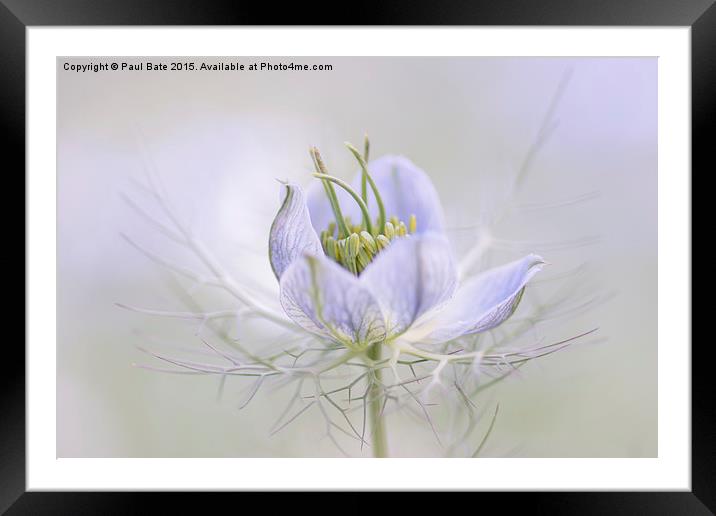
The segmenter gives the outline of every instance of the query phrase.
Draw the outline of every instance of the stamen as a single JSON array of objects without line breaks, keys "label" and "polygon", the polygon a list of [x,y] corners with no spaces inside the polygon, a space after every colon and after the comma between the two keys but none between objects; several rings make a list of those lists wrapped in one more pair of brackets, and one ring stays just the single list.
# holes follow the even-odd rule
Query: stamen
[{"label": "stamen", "polygon": [[[402,221],[398,221],[397,226],[390,222],[386,222],[382,233],[371,233],[360,226],[352,225],[349,217],[344,217],[344,224],[353,230],[348,237],[335,239],[331,232],[336,226],[332,223],[328,225],[329,229],[321,232],[320,237],[326,255],[357,276],[370,264],[377,254],[389,246],[392,240],[408,236],[417,229],[417,221],[415,216],[411,215],[408,226]],[[391,220],[398,220],[397,217],[391,217]]]},{"label": "stamen", "polygon": [[347,240],[346,249],[347,253],[346,259],[349,270],[353,273],[357,275],[358,271],[356,261],[360,247],[360,240],[359,236],[353,232]]},{"label": "stamen", "polygon": [[386,248],[390,245],[390,240],[384,235],[378,235],[375,240],[379,251],[380,251]]},{"label": "stamen", "polygon": [[357,256],[357,264],[359,273],[363,271],[368,265],[372,259],[368,254],[364,248],[361,248]]},{"label": "stamen", "polygon": [[378,249],[375,240],[371,234],[366,231],[360,232],[360,237],[363,247],[367,249],[373,255],[377,253]]},{"label": "stamen", "polygon": [[349,256],[356,257],[360,248],[360,238],[358,234],[352,233],[348,239],[347,243]]},{"label": "stamen", "polygon": [[327,240],[325,247],[327,255],[333,259],[338,261],[337,246],[337,242],[331,235]]}]

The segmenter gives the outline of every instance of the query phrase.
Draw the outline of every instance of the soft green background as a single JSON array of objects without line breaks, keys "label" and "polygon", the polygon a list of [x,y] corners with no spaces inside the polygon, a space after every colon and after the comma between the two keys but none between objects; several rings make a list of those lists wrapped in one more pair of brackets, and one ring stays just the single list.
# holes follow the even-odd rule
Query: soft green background
[{"label": "soft green background", "polygon": [[[186,265],[194,265],[176,246],[163,240],[121,201],[120,193],[137,194],[132,180],[140,180],[147,155],[155,162],[175,206],[239,280],[276,288],[266,257],[266,234],[278,202],[278,178],[309,182],[309,145],[318,145],[333,173],[346,177],[355,167],[342,141],[359,143],[365,130],[371,134],[373,156],[391,152],[406,155],[430,174],[442,198],[455,248],[464,252],[476,235],[465,228],[509,201],[519,205],[556,202],[598,192],[590,201],[548,210],[520,211],[495,230],[500,238],[526,241],[553,264],[544,277],[557,276],[586,261],[589,265],[582,289],[564,295],[609,297],[607,301],[575,317],[546,324],[542,335],[551,342],[598,326],[603,342],[578,345],[525,366],[520,375],[495,387],[485,401],[500,401],[500,414],[485,455],[565,457],[652,457],[657,455],[657,208],[656,99],[657,63],[655,59],[353,58],[260,59],[273,62],[331,63],[330,72],[192,72],[79,73],[62,71],[63,62],[85,63],[102,59],[58,59],[58,291],[57,392],[58,456],[66,457],[279,456],[333,456],[339,453],[324,436],[323,420],[308,415],[272,438],[268,429],[283,407],[285,393],[262,392],[244,411],[236,410],[247,384],[229,381],[223,401],[216,401],[216,378],[165,375],[134,368],[133,363],[151,363],[135,346],[197,346],[192,324],[155,319],[116,308],[116,302],[169,310],[179,306],[163,272],[119,237],[125,231],[150,248]],[[555,114],[560,124],[533,163],[533,169],[518,198],[508,195],[510,183],[539,127],[560,80],[569,68],[573,74]],[[389,417],[390,449],[395,456],[433,456],[442,454],[428,427],[412,418]],[[523,251],[507,248],[492,254],[490,264],[518,258]],[[227,308],[225,300],[203,296],[217,308]],[[573,244],[549,246],[543,242]]]}]

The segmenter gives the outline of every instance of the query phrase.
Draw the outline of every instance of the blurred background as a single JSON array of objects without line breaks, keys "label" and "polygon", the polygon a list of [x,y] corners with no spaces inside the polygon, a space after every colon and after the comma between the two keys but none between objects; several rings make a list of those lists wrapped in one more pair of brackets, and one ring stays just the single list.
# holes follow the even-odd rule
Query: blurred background
[{"label": "blurred background", "polygon": [[[200,270],[193,257],[162,235],[124,201],[126,195],[150,214],[158,211],[143,188],[146,167],[154,167],[175,210],[238,281],[273,293],[278,290],[267,259],[267,233],[279,202],[278,178],[309,184],[312,170],[308,147],[316,144],[333,174],[346,178],[355,173],[355,162],[342,143],[347,140],[360,145],[365,131],[371,136],[371,155],[404,154],[431,176],[441,197],[453,246],[460,256],[470,251],[485,223],[504,213],[493,229],[495,247],[475,264],[475,270],[537,252],[552,264],[541,276],[546,280],[561,278],[568,316],[537,323],[541,337],[554,342],[597,327],[600,340],[585,341],[530,363],[485,394],[485,403],[500,403],[500,413],[483,454],[490,456],[557,457],[655,457],[657,451],[657,64],[655,58],[192,58],[197,62],[331,64],[330,71],[190,71],[77,73],[63,70],[64,63],[85,64],[102,59],[58,59],[57,124],[58,262],[57,449],[60,457],[198,457],[341,456],[325,435],[323,419],[308,414],[272,437],[269,431],[291,392],[262,390],[246,408],[238,409],[251,383],[231,379],[219,400],[217,377],[169,375],[137,368],[134,364],[157,364],[138,347],[197,348],[196,321],[168,320],[124,310],[117,303],[164,310],[182,309],[173,277],[121,238],[123,234],[172,262]],[[443,452],[428,426],[408,417],[389,416],[390,452],[395,456],[440,456]],[[239,326],[235,330],[259,349],[272,338],[267,329]],[[235,309],[229,299],[203,289],[195,294],[212,309]],[[527,317],[540,296],[540,285],[528,290],[515,316]],[[530,151],[547,117],[549,138],[534,152]],[[118,59],[117,61],[171,63],[177,58]],[[514,182],[526,160],[529,167],[517,189]]]}]

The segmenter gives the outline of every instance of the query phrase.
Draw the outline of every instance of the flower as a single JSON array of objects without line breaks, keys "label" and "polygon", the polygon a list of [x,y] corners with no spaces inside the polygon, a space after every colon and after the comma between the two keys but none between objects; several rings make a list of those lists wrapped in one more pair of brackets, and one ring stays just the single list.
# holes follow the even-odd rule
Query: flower
[{"label": "flower", "polygon": [[311,149],[319,181],[307,191],[292,183],[282,184],[282,202],[271,228],[269,239],[269,259],[280,286],[280,302],[287,316],[307,331],[335,341],[353,351],[361,351],[377,343],[400,341],[436,344],[494,328],[511,316],[520,302],[526,284],[546,263],[534,254],[483,272],[469,279],[458,287],[458,274],[452,249],[444,233],[443,212],[437,192],[427,174],[405,157],[384,156],[367,164],[367,147],[363,156],[349,145],[362,169],[350,186],[328,174],[317,150]]}]

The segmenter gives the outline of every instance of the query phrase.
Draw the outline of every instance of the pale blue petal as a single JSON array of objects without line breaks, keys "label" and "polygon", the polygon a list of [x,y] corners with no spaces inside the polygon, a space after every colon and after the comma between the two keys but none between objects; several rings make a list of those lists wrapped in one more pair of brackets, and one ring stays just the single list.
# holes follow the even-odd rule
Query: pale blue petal
[{"label": "pale blue petal", "polygon": [[444,236],[438,233],[427,233],[394,240],[390,246],[376,256],[374,260],[360,276],[360,281],[367,286],[378,301],[386,319],[388,336],[399,334],[407,330],[417,318],[448,300],[454,293],[457,282],[457,274],[455,262],[448,242]]},{"label": "pale blue petal", "polygon": [[310,215],[310,219],[314,229],[318,232],[325,230],[330,222],[334,221],[334,215],[322,184],[321,181],[314,179],[308,186],[306,190],[307,204]]},{"label": "pale blue petal", "polygon": [[282,203],[270,229],[269,240],[269,256],[271,265],[276,277],[280,279],[287,267],[305,252],[316,254],[323,253],[320,241],[311,224],[309,212],[306,204],[305,195],[301,188],[294,184],[289,183],[282,186]]},{"label": "pale blue petal", "polygon": [[[385,207],[387,217],[396,216],[407,224],[411,215],[415,214],[417,221],[417,232],[422,233],[431,231],[442,232],[444,227],[444,216],[438,194],[428,175],[404,156],[390,156],[381,157],[369,163],[368,168],[370,174],[376,184]],[[378,215],[377,203],[371,189],[368,185],[368,208],[374,220]],[[360,172],[351,184],[358,193],[361,188],[361,177]]]},{"label": "pale blue petal", "polygon": [[540,271],[545,263],[541,257],[531,254],[519,260],[486,271],[472,278],[463,284],[449,303],[433,317],[414,329],[408,337],[412,340],[418,340],[425,343],[441,343],[464,335],[486,331],[499,325],[514,313],[527,283],[536,273]]},{"label": "pale blue petal", "polygon": [[385,326],[379,305],[369,291],[359,282],[358,278],[322,254],[315,256],[305,254],[288,267],[280,281],[280,300],[286,314],[296,323],[309,331],[332,339],[352,349],[362,349],[385,338]]}]

